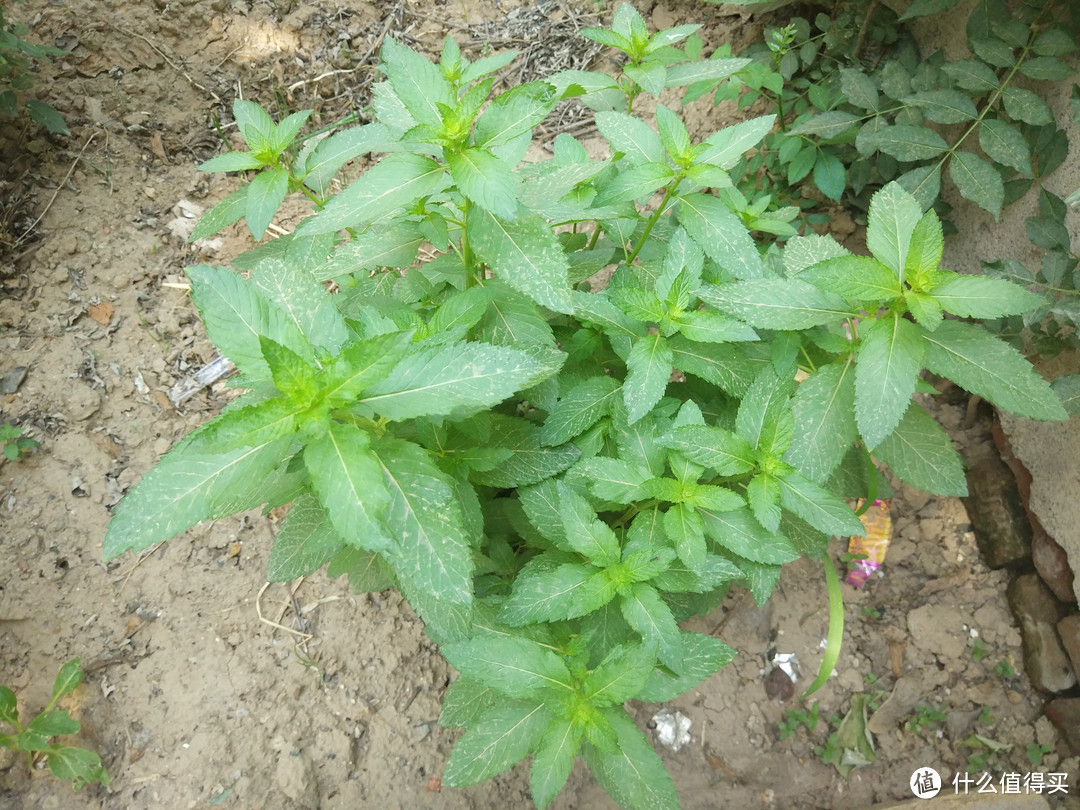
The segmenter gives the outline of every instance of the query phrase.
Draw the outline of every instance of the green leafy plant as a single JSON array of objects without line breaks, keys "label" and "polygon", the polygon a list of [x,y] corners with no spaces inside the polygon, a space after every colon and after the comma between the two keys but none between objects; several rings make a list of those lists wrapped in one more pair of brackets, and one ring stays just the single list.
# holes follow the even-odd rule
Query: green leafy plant
[{"label": "green leafy plant", "polygon": [[[938,494],[966,492],[962,463],[943,430],[914,399],[924,367],[1031,419],[1065,418],[1055,394],[1016,351],[967,319],[1021,313],[1039,299],[1005,280],[964,278],[939,267],[943,241],[939,220],[894,183],[871,204],[868,243],[873,258],[852,255],[827,237],[792,237],[783,248],[754,242],[726,169],[768,130],[761,121],[735,124],[694,145],[677,113],[660,104],[654,126],[633,112],[635,97],[665,88],[689,85],[745,65],[745,60],[692,60],[672,45],[692,35],[692,25],[649,36],[637,11],[624,4],[607,38],[628,50],[621,78],[573,70],[493,95],[494,76],[512,54],[468,62],[448,37],[438,64],[387,38],[371,123],[311,139],[288,161],[280,148],[300,130],[243,106],[251,157],[221,159],[208,168],[262,169],[253,182],[212,209],[200,234],[247,217],[254,183],[271,171],[273,194],[257,193],[255,234],[283,192],[296,188],[317,210],[290,234],[262,244],[227,268],[188,267],[193,297],[212,340],[241,370],[234,384],[248,391],[170,451],[118,506],[104,541],[106,558],[148,547],[199,522],[260,506],[292,505],[270,552],[269,579],[286,581],[326,566],[358,592],[398,587],[460,675],[445,695],[441,723],[465,730],[446,763],[444,785],[480,783],[532,755],[530,782],[536,806],[547,807],[580,755],[602,786],[624,807],[678,807],[676,789],[623,703],[672,700],[732,660],[735,651],[718,638],[682,630],[679,621],[712,610],[735,585],[767,600],[784,564],[805,555],[820,559],[840,592],[826,549],[831,536],[865,532],[843,497],[868,495],[882,485],[870,452],[903,480]],[[611,155],[596,160],[569,134],[556,137],[551,158],[522,164],[533,130],[564,97],[590,105]],[[330,182],[349,160],[374,153],[373,165],[337,194]]]},{"label": "green leafy plant", "polygon": [[925,728],[936,729],[946,721],[948,717],[947,713],[941,708],[927,705],[918,705],[912,718],[905,723],[905,729],[910,732],[917,733]]},{"label": "green leafy plant", "polygon": [[973,643],[971,649],[971,656],[975,662],[979,662],[991,654],[992,651],[987,647],[981,638],[976,638]]},{"label": "green leafy plant", "polygon": [[1015,677],[1016,671],[1011,661],[1004,657],[994,668],[994,672],[1001,677],[1005,679],[1009,679]]},{"label": "green leafy plant", "polygon": [[34,44],[23,39],[29,32],[27,26],[5,20],[3,6],[0,4],[0,118],[17,118],[24,109],[30,119],[43,126],[50,132],[70,135],[64,119],[51,105],[33,98],[26,98],[26,93],[34,86],[34,59],[47,59],[68,54],[64,50],[50,46]]},{"label": "green leafy plant", "polygon": [[39,442],[23,435],[23,428],[3,422],[0,426],[0,450],[4,459],[8,461],[15,461],[30,453],[39,446]]},{"label": "green leafy plant", "polygon": [[981,711],[977,719],[978,722],[984,725],[992,725],[996,722],[996,718],[992,714],[989,706],[984,706]]},{"label": "green leafy plant", "polygon": [[795,734],[800,726],[806,727],[807,733],[813,732],[819,720],[819,701],[814,701],[809,710],[794,708],[785,709],[784,718],[779,725],[779,734],[781,741]]},{"label": "green leafy plant", "polygon": [[1043,745],[1035,743],[1029,743],[1027,746],[1027,756],[1030,763],[1034,767],[1042,767],[1043,757],[1053,751],[1052,745]]},{"label": "green leafy plant", "polygon": [[0,722],[11,728],[11,733],[0,732],[0,746],[25,753],[29,767],[39,757],[46,757],[51,771],[58,778],[71,781],[73,788],[77,790],[86,784],[97,782],[108,787],[109,778],[97,753],[88,749],[49,742],[56,737],[74,734],[80,730],[80,723],[72,719],[67,711],[54,708],[61,698],[73,692],[83,680],[79,659],[73,659],[62,666],[55,681],[51,698],[47,706],[25,726],[20,721],[16,695],[10,688],[0,685]]}]

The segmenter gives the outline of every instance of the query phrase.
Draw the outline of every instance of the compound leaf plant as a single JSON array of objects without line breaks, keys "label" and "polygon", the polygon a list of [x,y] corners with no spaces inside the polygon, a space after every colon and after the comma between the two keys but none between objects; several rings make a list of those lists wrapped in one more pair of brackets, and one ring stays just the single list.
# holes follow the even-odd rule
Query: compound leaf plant
[{"label": "compound leaf plant", "polygon": [[[1007,280],[967,277],[939,268],[943,240],[938,217],[893,183],[877,194],[870,212],[868,257],[852,255],[828,237],[792,237],[783,250],[753,241],[725,170],[772,127],[772,118],[729,126],[695,145],[677,113],[660,104],[653,124],[633,112],[633,99],[739,70],[745,59],[694,61],[701,48],[688,25],[649,35],[639,14],[624,4],[609,31],[586,32],[628,52],[623,76],[572,70],[492,96],[493,76],[513,54],[468,62],[448,37],[438,65],[388,38],[381,53],[385,80],[373,90],[376,122],[298,140],[304,114],[275,123],[256,105],[237,101],[235,115],[251,151],[215,157],[204,169],[259,170],[253,180],[206,214],[203,236],[243,217],[259,236],[289,189],[305,192],[317,209],[292,234],[269,241],[225,267],[189,267],[192,294],[213,342],[241,371],[234,384],[248,390],[173,448],[120,504],[105,537],[105,557],[141,550],[208,518],[292,503],[271,550],[269,579],[282,582],[327,566],[359,592],[398,587],[460,675],[445,697],[441,723],[465,730],[446,764],[443,784],[459,786],[487,780],[531,755],[532,798],[541,809],[559,793],[578,755],[615,800],[629,809],[678,807],[674,784],[624,703],[671,700],[730,662],[735,652],[720,639],[680,629],[678,622],[716,607],[732,586],[746,587],[760,603],[768,597],[783,565],[804,555],[823,559],[830,536],[862,534],[862,525],[845,500],[878,485],[870,452],[902,479],[937,494],[965,493],[962,465],[945,432],[914,399],[924,368],[1018,414],[1041,420],[1066,417],[1057,397],[1020,354],[966,318],[1002,318],[1039,304],[1036,297]],[[523,163],[535,126],[570,96],[592,108],[611,154],[598,160],[567,134],[556,137],[550,158]],[[361,154],[374,163],[337,193],[337,172]]]}]

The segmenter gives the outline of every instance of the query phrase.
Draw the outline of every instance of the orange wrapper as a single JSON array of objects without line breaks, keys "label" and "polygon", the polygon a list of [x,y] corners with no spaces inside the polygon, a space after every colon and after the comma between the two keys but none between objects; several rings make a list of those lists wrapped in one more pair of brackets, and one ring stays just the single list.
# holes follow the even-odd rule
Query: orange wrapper
[{"label": "orange wrapper", "polygon": [[[866,530],[866,537],[849,537],[849,553],[865,558],[854,561],[845,581],[850,585],[859,588],[863,587],[869,578],[883,563],[891,539],[893,530],[890,509],[890,501],[878,499],[859,517]],[[859,501],[860,509],[864,501]]]}]

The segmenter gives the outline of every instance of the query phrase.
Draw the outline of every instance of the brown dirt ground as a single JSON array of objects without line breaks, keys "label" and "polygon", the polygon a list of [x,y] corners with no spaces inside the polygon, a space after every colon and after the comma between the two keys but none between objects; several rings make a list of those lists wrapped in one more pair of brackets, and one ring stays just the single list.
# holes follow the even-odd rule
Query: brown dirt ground
[{"label": "brown dirt ground", "polygon": [[[101,543],[111,506],[179,437],[218,411],[230,395],[218,385],[174,408],[166,394],[216,355],[183,288],[182,267],[200,261],[225,262],[249,246],[247,234],[234,226],[211,255],[200,256],[182,239],[181,199],[206,208],[236,187],[236,178],[202,175],[194,168],[235,134],[229,110],[236,95],[297,110],[313,106],[321,123],[366,102],[373,52],[386,32],[434,52],[447,30],[474,56],[516,7],[493,0],[375,3],[354,0],[67,1],[16,6],[10,13],[35,23],[33,37],[75,49],[43,72],[42,90],[69,120],[72,138],[48,138],[33,129],[4,128],[0,148],[30,197],[15,236],[41,211],[40,241],[23,243],[0,277],[0,375],[19,365],[30,369],[19,391],[0,399],[0,420],[25,426],[43,445],[32,457],[0,467],[0,681],[15,689],[25,707],[42,707],[59,664],[79,656],[88,675],[69,706],[83,725],[80,742],[101,752],[113,781],[110,790],[94,786],[80,792],[13,757],[0,759],[0,808],[433,808],[530,807],[525,765],[481,786],[441,790],[438,778],[457,733],[436,726],[441,697],[453,674],[397,593],[352,595],[344,582],[316,574],[290,586],[262,584],[276,520],[253,513],[201,526],[140,556],[102,564]],[[877,762],[843,779],[812,752],[826,740],[825,724],[778,739],[785,706],[764,691],[766,651],[797,653],[808,683],[820,660],[827,605],[821,568],[806,562],[789,567],[773,600],[762,609],[738,593],[692,629],[718,633],[740,651],[735,663],[670,705],[692,719],[692,742],[677,753],[660,748],[687,810],[718,807],[853,808],[909,796],[908,779],[916,766],[934,766],[949,781],[975,751],[960,745],[973,730],[1009,747],[987,766],[993,775],[1029,772],[1028,743],[1050,745],[1042,769],[1070,772],[1076,794],[1077,759],[1063,759],[1026,676],[1001,677],[993,667],[1005,659],[1020,668],[1020,638],[1003,596],[1005,575],[981,564],[962,504],[900,488],[895,502],[896,536],[883,576],[858,593],[846,587],[848,629],[837,673],[818,695],[822,719],[845,713],[854,692],[882,702],[897,686],[884,732],[877,735]],[[711,43],[749,39],[754,25],[691,2],[642,2],[638,4],[656,26],[702,21]],[[613,807],[580,766],[553,808]],[[544,20],[608,20],[611,7],[550,4]],[[937,728],[904,731],[915,702],[942,708],[949,718]],[[983,432],[961,430],[962,406],[942,403],[939,414],[959,443],[985,443]],[[698,137],[729,122],[704,102],[690,116]],[[637,706],[642,727],[660,706]],[[981,661],[972,652],[976,634],[989,652]],[[276,220],[287,230],[295,213]],[[550,50],[570,47],[549,37]]]}]

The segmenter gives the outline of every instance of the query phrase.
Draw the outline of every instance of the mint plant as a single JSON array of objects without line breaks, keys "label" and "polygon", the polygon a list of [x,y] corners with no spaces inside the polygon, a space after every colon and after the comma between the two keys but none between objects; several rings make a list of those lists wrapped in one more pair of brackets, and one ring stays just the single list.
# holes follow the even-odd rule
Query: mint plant
[{"label": "mint plant", "polygon": [[34,85],[33,59],[47,59],[68,54],[64,50],[50,46],[35,44],[23,39],[30,31],[26,25],[5,21],[3,5],[0,5],[0,118],[15,119],[23,111],[35,122],[45,127],[49,132],[70,135],[64,119],[51,105],[33,98],[26,98],[26,94]]},{"label": "mint plant", "polygon": [[32,452],[40,444],[36,440],[23,436],[23,428],[6,423],[0,423],[0,453],[5,460],[13,462]]},{"label": "mint plant", "polygon": [[[637,11],[624,4],[608,33],[588,32],[626,47],[630,61],[621,78],[574,70],[493,94],[505,54],[469,63],[447,38],[438,65],[389,38],[381,51],[384,81],[374,87],[375,122],[307,140],[293,160],[277,149],[299,130],[243,107],[236,117],[260,122],[251,157],[219,159],[205,168],[262,169],[253,182],[212,209],[202,233],[247,216],[253,185],[272,171],[274,194],[257,194],[255,233],[282,189],[304,192],[317,209],[292,232],[237,259],[250,274],[200,264],[187,270],[209,337],[241,371],[233,384],[248,390],[170,451],[119,504],[104,540],[105,558],[146,548],[199,522],[258,507],[292,504],[271,549],[269,579],[288,580],[326,567],[360,592],[398,587],[460,675],[445,695],[441,723],[464,730],[443,773],[448,787],[479,783],[531,756],[530,786],[540,809],[560,791],[578,757],[625,808],[678,807],[674,785],[624,705],[628,700],[670,701],[731,661],[735,652],[720,639],[680,629],[679,621],[714,608],[732,587],[746,587],[760,604],[769,597],[783,565],[805,555],[823,560],[830,536],[864,532],[844,497],[865,496],[881,486],[870,453],[905,481],[939,494],[965,493],[962,465],[945,432],[914,399],[924,368],[1036,420],[1065,418],[1059,399],[1016,350],[965,318],[1021,314],[1040,299],[1006,280],[964,277],[939,268],[943,239],[939,219],[893,183],[871,205],[867,257],[854,256],[826,237],[792,237],[783,249],[753,241],[726,168],[765,135],[772,118],[728,126],[695,145],[677,113],[658,105],[654,126],[634,112],[634,98],[666,87],[684,86],[746,64],[734,59],[696,69],[673,44],[693,35],[686,26],[649,36]],[[564,97],[590,105],[612,153],[593,160],[573,137],[558,135],[550,158],[522,164],[534,129]],[[363,154],[373,164],[336,194],[330,181],[348,161]]]},{"label": "mint plant", "polygon": [[28,766],[32,767],[34,760],[42,756],[47,758],[50,770],[58,778],[70,781],[76,791],[84,785],[95,782],[108,786],[109,778],[97,753],[88,749],[50,742],[53,738],[77,733],[81,726],[66,711],[55,708],[61,698],[73,692],[83,680],[79,659],[73,659],[62,666],[55,681],[50,701],[46,707],[26,725],[20,723],[17,698],[10,688],[0,685],[0,723],[8,726],[12,732],[0,732],[0,746],[26,753]]}]

